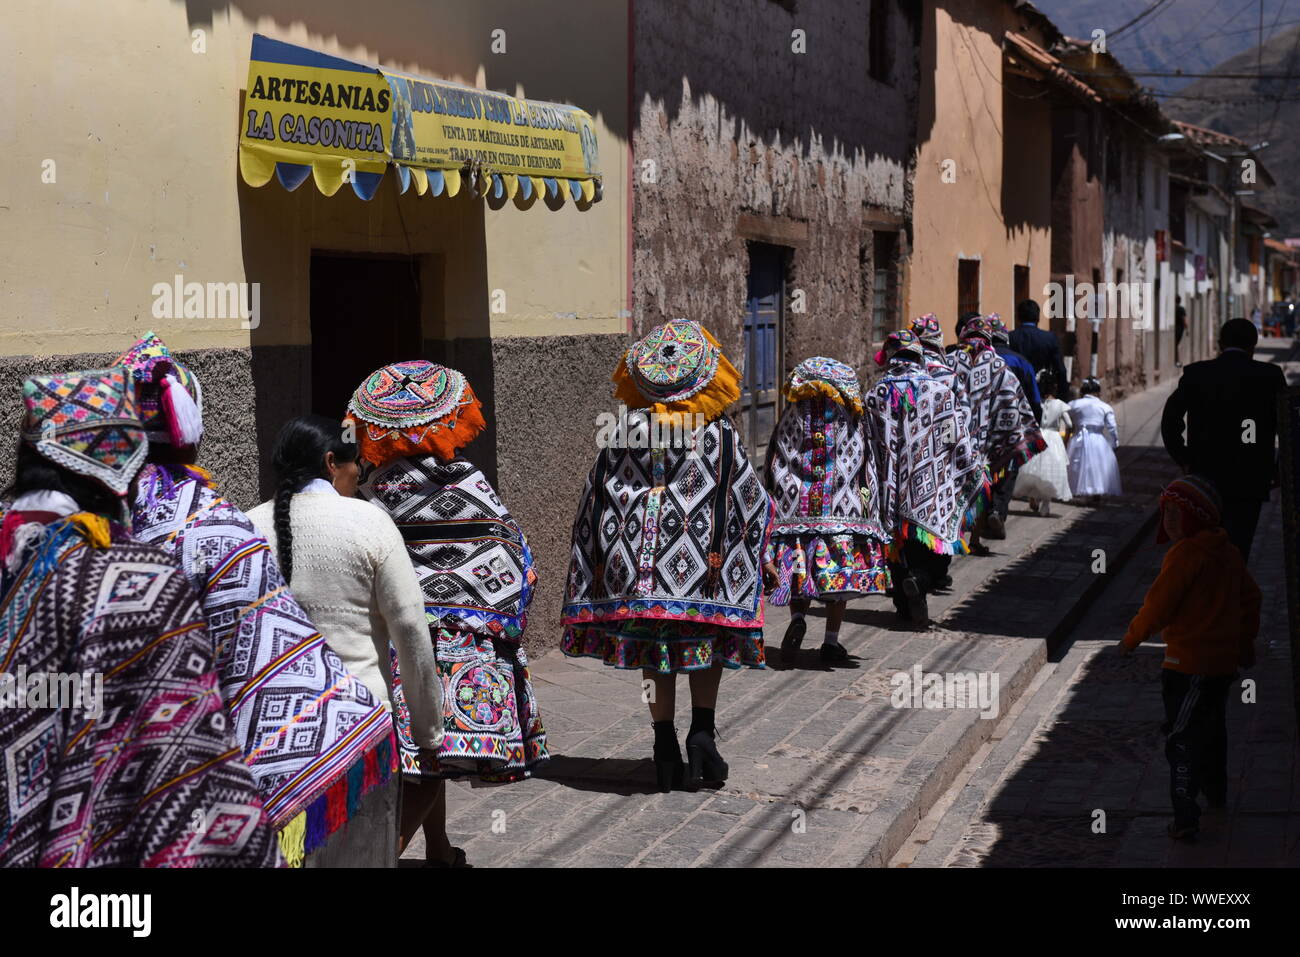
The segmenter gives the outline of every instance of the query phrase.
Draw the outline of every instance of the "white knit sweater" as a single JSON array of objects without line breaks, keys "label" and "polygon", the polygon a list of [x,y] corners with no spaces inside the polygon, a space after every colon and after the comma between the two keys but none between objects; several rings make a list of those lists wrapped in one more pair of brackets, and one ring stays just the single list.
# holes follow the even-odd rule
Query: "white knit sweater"
[{"label": "white knit sweater", "polygon": [[[292,593],[348,669],[392,710],[389,642],[396,649],[414,740],[423,747],[436,748],[443,738],[442,690],[434,650],[424,612],[424,598],[399,529],[383,510],[363,500],[343,497],[331,492],[301,492],[292,497],[290,508],[292,536]],[[278,555],[273,501],[267,501],[247,513]]]}]

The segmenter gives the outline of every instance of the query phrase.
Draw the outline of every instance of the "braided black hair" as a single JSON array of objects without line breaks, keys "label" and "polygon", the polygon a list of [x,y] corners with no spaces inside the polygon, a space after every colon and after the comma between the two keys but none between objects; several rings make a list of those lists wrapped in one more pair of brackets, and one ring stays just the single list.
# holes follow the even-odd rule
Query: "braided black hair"
[{"label": "braided black hair", "polygon": [[309,415],[290,420],[280,431],[273,453],[272,465],[277,481],[273,510],[274,524],[277,541],[277,557],[285,582],[290,583],[292,574],[292,530],[290,518],[290,506],[293,495],[311,480],[326,476],[326,454],[332,452],[336,462],[345,463],[355,461],[358,453],[358,445],[345,435],[342,423],[319,415]]}]

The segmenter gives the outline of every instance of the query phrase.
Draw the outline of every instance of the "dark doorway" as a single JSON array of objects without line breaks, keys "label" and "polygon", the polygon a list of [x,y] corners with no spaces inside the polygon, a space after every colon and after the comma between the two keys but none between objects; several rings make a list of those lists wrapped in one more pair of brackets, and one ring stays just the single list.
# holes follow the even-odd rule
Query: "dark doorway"
[{"label": "dark doorway", "polygon": [[343,416],[352,393],[368,374],[388,363],[421,357],[420,289],[418,263],[414,257],[376,257],[313,253],[311,262],[310,287],[312,411],[326,416]]}]

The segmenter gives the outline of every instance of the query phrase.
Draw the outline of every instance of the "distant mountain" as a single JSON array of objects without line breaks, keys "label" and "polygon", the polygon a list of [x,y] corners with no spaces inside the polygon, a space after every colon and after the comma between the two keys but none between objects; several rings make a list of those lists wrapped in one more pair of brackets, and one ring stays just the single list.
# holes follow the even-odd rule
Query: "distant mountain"
[{"label": "distant mountain", "polygon": [[[1260,158],[1276,182],[1276,187],[1260,192],[1256,204],[1272,213],[1282,223],[1275,235],[1300,236],[1300,84],[1295,80],[1263,80],[1206,78],[1187,86],[1182,92],[1186,99],[1167,99],[1163,105],[1168,116],[1238,136],[1251,145],[1267,141],[1270,145],[1259,152]],[[1246,50],[1220,64],[1211,72],[1226,73],[1288,74],[1300,78],[1300,26],[1280,31],[1262,47],[1262,72],[1259,68],[1260,48]]]},{"label": "distant mountain", "polygon": [[[1115,32],[1151,5],[1156,0],[1034,0],[1034,6],[1048,16],[1065,35],[1090,40],[1094,29],[1106,30],[1109,50],[1130,70],[1202,73],[1247,50],[1257,47],[1259,39],[1260,0],[1168,0],[1128,30]],[[1300,3],[1287,7],[1288,0],[1263,0],[1265,38],[1300,22]],[[1143,84],[1155,90],[1179,91],[1191,81],[1177,78],[1139,78]]]}]

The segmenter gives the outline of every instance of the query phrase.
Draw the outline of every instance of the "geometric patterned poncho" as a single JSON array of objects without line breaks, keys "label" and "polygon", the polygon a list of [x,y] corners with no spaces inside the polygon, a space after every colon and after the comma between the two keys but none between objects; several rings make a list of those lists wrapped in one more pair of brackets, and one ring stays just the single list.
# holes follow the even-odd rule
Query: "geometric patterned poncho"
[{"label": "geometric patterned poncho", "polygon": [[[28,706],[16,706],[17,685],[0,685],[11,706],[0,708],[0,866],[95,867],[269,867],[281,864],[276,839],[234,738],[219,692],[212,648],[194,590],[165,552],[130,540],[125,530],[113,525],[107,543],[85,533],[75,517],[50,523],[0,604],[0,669],[24,688]],[[34,677],[102,675],[102,698],[74,697],[72,707],[50,707],[49,684]]]},{"label": "geometric patterned poncho", "polygon": [[401,531],[425,596],[426,615],[431,626],[472,632],[519,641],[536,580],[532,556],[522,532],[480,470],[463,458],[442,463],[435,455],[400,458],[374,471],[360,488],[360,496],[386,510]]},{"label": "geometric patterned poncho", "polygon": [[991,472],[1000,473],[1012,464],[1022,464],[1047,447],[1029,404],[1013,371],[992,349],[965,346],[952,353],[953,365],[958,377],[965,386],[971,406],[971,431]]},{"label": "geometric patterned poncho", "polygon": [[919,541],[937,554],[966,553],[961,532],[988,486],[988,476],[969,431],[963,428],[964,419],[953,390],[929,374],[922,363],[900,355],[892,360],[867,396],[865,426],[878,476],[881,522],[897,544],[907,537]]},{"label": "geometric patterned poncho", "polygon": [[774,536],[826,535],[848,534],[869,537],[881,543],[890,541],[880,522],[876,471],[866,444],[862,417],[825,395],[797,400],[785,407],[767,451],[763,476],[775,502]]},{"label": "geometric patterned poncho", "polygon": [[[572,550],[562,622],[567,625],[634,619],[679,620],[744,629],[761,627],[763,621],[760,559],[768,540],[772,503],[726,415],[696,430],[694,449],[673,445],[656,448],[602,448],[586,482],[574,524]],[[627,412],[631,435],[648,428],[645,409]]]},{"label": "geometric patterned poncho", "polygon": [[349,672],[290,593],[268,544],[244,513],[215,493],[200,469],[150,465],[142,471],[132,513],[136,538],[159,546],[172,555],[199,592],[218,663],[222,698],[228,706],[236,735],[274,827],[285,830],[281,840],[291,864],[316,849],[351,817],[364,793],[389,778],[396,759],[390,715],[363,684]]}]

